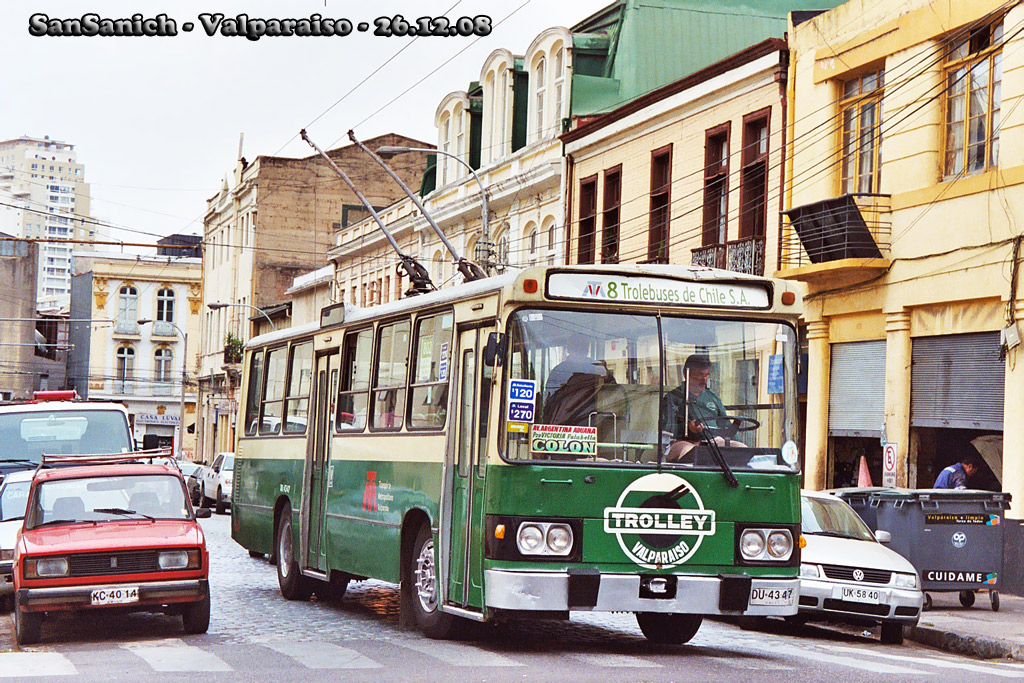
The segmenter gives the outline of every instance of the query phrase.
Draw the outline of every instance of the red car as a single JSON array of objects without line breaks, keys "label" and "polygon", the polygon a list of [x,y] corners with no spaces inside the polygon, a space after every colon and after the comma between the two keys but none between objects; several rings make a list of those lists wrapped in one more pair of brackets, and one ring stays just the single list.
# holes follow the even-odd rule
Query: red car
[{"label": "red car", "polygon": [[100,456],[90,459],[101,463],[39,471],[32,481],[24,525],[16,540],[14,556],[15,632],[19,645],[38,642],[45,613],[91,609],[141,609],[181,615],[186,633],[205,633],[210,618],[209,563],[204,534],[195,518],[209,516],[209,510],[193,511],[180,471],[166,465],[127,463]]}]

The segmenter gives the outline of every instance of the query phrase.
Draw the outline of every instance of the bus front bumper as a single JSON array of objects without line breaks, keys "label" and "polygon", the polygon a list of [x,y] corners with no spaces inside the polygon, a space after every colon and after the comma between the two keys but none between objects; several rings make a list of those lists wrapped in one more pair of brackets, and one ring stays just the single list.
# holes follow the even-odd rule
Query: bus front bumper
[{"label": "bus front bumper", "polygon": [[662,577],[653,575],[515,571],[492,569],[485,572],[485,601],[488,608],[521,611],[603,611],[681,613],[712,615],[786,616],[797,614],[800,582],[798,578],[770,578],[733,576],[673,575],[666,586],[656,581]]}]

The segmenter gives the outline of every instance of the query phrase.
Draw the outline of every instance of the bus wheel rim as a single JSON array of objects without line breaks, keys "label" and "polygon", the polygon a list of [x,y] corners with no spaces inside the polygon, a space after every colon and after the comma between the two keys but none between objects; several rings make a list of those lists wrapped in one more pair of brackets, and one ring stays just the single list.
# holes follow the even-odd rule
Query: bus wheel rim
[{"label": "bus wheel rim", "polygon": [[437,606],[437,592],[436,579],[433,555],[433,540],[431,539],[424,544],[416,561],[415,578],[415,585],[418,599],[425,612],[433,612]]},{"label": "bus wheel rim", "polygon": [[278,565],[283,577],[287,579],[290,569],[290,564],[292,560],[292,544],[290,524],[286,523],[282,525],[281,535],[279,543],[279,561]]}]

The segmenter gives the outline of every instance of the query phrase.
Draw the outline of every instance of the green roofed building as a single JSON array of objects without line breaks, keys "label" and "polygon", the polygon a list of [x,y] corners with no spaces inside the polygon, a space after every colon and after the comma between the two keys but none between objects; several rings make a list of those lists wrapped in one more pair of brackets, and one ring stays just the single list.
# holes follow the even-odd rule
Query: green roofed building
[{"label": "green roofed building", "polygon": [[570,110],[573,117],[583,117],[611,110],[642,95],[706,67],[767,38],[785,38],[789,13],[812,14],[844,4],[839,0],[720,0],[713,2],[701,0],[619,0],[571,27],[573,47],[573,69]]}]

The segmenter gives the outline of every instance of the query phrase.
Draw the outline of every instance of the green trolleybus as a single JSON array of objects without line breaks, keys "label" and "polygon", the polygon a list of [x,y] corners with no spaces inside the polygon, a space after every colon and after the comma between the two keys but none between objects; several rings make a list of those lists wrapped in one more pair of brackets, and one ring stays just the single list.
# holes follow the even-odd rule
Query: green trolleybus
[{"label": "green trolleybus", "polygon": [[695,634],[704,615],[794,615],[798,604],[799,528],[796,367],[800,298],[789,283],[706,268],[666,265],[532,267],[367,309],[339,303],[323,310],[320,323],[264,334],[246,347],[235,468],[232,535],[245,549],[275,557],[281,590],[286,599],[307,599],[313,591],[343,592],[349,581],[373,578],[401,585],[401,620],[436,638],[449,637],[471,620],[566,616],[573,611],[632,611],[647,639],[663,643],[684,643]]}]

